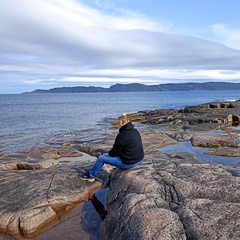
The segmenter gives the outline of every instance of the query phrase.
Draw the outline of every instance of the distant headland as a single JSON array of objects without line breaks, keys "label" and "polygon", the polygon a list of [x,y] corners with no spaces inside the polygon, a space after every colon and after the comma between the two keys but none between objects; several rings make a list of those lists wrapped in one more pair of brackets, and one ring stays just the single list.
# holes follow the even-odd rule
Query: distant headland
[{"label": "distant headland", "polygon": [[26,92],[23,94],[34,93],[85,93],[108,92],[156,92],[161,91],[159,92],[166,91],[185,91],[208,90],[240,90],[240,83],[222,82],[206,82],[202,83],[173,83],[154,85],[146,85],[137,83],[123,84],[117,84],[113,85],[108,88],[91,86],[87,87],[83,86],[69,87],[63,87],[53,88],[48,90],[38,89],[30,92]]}]

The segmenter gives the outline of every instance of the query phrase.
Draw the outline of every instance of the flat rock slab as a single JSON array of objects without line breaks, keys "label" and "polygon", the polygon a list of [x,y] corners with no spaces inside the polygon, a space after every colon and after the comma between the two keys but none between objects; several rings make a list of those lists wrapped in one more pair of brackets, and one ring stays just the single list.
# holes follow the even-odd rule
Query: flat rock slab
[{"label": "flat rock slab", "polygon": [[192,145],[195,147],[204,147],[215,148],[224,146],[229,147],[237,148],[240,147],[240,136],[237,135],[239,134],[203,134],[199,135],[195,134],[191,139]]},{"label": "flat rock slab", "polygon": [[91,183],[84,181],[79,178],[79,168],[66,166],[52,167],[54,168],[36,170],[34,171],[0,171],[0,193],[1,197],[0,202],[0,234],[7,235],[17,238],[23,237],[28,238],[33,238],[60,220],[79,203],[88,199],[101,187],[102,183],[98,181]]},{"label": "flat rock slab", "polygon": [[103,224],[103,233],[106,239],[157,239],[161,240],[170,239],[233,239],[235,240],[240,239],[240,168],[229,167],[218,165],[201,163],[194,159],[190,160],[178,159],[166,160],[158,158],[146,162],[142,165],[126,171],[117,170],[112,173],[107,200],[108,215]]},{"label": "flat rock slab", "polygon": [[[205,153],[205,154],[218,156],[235,157],[240,157],[240,148],[233,148],[223,147],[219,147],[221,148],[207,150]],[[240,162],[240,159],[239,160]]]},{"label": "flat rock slab", "polygon": [[58,159],[65,157],[80,157],[84,154],[76,150],[69,147],[62,147],[56,148],[50,147],[46,147],[44,148],[34,148],[26,152],[8,153],[9,154],[5,153],[0,154],[0,170],[32,170],[52,167],[58,164]]}]

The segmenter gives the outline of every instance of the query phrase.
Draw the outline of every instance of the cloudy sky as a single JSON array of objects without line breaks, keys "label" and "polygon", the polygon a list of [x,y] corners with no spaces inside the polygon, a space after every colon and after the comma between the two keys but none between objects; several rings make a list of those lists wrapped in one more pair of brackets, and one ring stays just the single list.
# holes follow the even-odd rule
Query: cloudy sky
[{"label": "cloudy sky", "polygon": [[97,86],[108,87],[116,83],[132,83],[136,82],[149,85],[167,83],[218,81],[240,82],[240,19],[239,14],[240,0],[111,0],[0,0],[0,93],[18,93],[40,89],[47,89],[65,86]]}]

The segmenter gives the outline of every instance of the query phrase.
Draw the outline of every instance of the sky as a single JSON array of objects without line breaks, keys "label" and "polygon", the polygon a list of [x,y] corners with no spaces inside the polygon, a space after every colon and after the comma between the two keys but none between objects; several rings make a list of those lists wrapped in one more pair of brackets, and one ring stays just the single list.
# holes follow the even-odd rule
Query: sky
[{"label": "sky", "polygon": [[240,0],[111,0],[0,0],[0,94],[19,93],[41,89],[49,89],[57,87],[88,86],[95,86],[108,87],[117,83],[139,83],[150,85],[169,83],[196,82],[218,81],[223,82],[240,82],[240,19],[239,14]]}]

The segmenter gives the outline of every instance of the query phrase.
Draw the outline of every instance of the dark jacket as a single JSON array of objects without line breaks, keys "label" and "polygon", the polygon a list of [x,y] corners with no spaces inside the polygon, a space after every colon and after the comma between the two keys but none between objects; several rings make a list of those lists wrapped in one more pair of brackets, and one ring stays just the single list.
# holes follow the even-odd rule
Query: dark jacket
[{"label": "dark jacket", "polygon": [[112,148],[109,152],[109,156],[116,157],[120,157],[123,163],[130,165],[134,164],[144,159],[144,152],[141,137],[139,133],[134,127],[134,125],[130,122],[123,126],[119,129],[119,133],[116,138],[114,144]]}]

